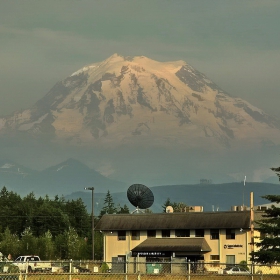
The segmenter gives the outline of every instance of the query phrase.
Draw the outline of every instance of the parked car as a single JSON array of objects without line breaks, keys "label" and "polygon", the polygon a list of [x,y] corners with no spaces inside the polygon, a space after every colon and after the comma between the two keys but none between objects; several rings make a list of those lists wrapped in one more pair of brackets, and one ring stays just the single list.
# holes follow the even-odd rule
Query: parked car
[{"label": "parked car", "polygon": [[[72,267],[73,271],[72,269],[73,272],[82,273],[89,273],[92,272],[88,269],[84,267],[82,267],[78,265],[73,265]],[[63,266],[63,271],[69,273],[70,267],[69,269],[69,265],[65,265],[67,266]]]},{"label": "parked car", "polygon": [[226,267],[223,271],[224,274],[250,274],[250,271],[249,271],[243,267],[235,266],[231,267]]},{"label": "parked car", "polygon": [[25,272],[26,270],[29,272],[37,272],[35,271],[47,272],[51,271],[52,267],[52,266],[51,262],[45,262],[41,261],[39,256],[33,255],[28,255],[24,256],[20,256],[12,263],[13,265],[18,267],[21,272]]}]

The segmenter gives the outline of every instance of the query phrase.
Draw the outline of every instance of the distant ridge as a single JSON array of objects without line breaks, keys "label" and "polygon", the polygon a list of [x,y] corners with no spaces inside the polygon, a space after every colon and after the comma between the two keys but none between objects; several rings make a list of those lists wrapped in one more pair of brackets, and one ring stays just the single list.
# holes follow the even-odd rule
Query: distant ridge
[{"label": "distant ridge", "polygon": [[106,193],[109,188],[112,192],[123,191],[126,187],[125,183],[112,180],[102,175],[98,172],[88,167],[76,159],[71,158],[58,164],[50,167],[42,171],[35,171],[16,164],[9,161],[0,161],[0,184],[7,187],[11,190],[16,192],[21,195],[25,195],[33,191],[35,195],[43,196],[47,195],[50,197],[56,195],[66,195],[79,190],[83,190],[85,187],[94,186],[96,191]]},{"label": "distant ridge", "polygon": [[[204,185],[199,184],[193,185],[181,185],[159,186],[151,187],[155,200],[151,210],[154,212],[162,212],[163,210],[162,206],[169,197],[172,202],[183,202],[190,206],[203,206],[204,211],[230,211],[232,206],[238,206],[243,205],[243,192],[244,190],[245,206],[250,207],[250,193],[253,192],[254,200],[254,205],[266,204],[268,201],[261,197],[268,194],[275,194],[280,195],[280,184],[257,183],[249,182],[246,183],[246,187],[244,188],[243,182],[234,182],[232,183]],[[125,204],[133,210],[126,196],[126,192],[121,192],[117,193],[113,193],[112,195],[115,205],[119,204],[122,206]],[[91,205],[91,198],[86,192],[76,192],[65,197],[69,199],[81,197],[90,210]],[[103,206],[105,195],[96,193],[96,200],[98,203],[97,213]]]}]

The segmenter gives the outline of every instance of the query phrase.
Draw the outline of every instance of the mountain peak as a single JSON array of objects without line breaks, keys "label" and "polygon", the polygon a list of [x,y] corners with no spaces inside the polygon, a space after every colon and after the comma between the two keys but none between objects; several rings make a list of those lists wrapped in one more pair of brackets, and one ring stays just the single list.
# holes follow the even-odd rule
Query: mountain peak
[{"label": "mountain peak", "polygon": [[[162,184],[188,181],[196,175],[195,182],[202,178],[216,179],[212,175],[219,173],[219,178],[232,178],[233,174],[239,174],[241,170],[254,166],[260,170],[272,160],[272,154],[265,154],[270,151],[274,152],[280,144],[280,122],[244,100],[230,96],[202,73],[181,60],[161,62],[142,56],[125,56],[114,54],[105,60],[85,66],[58,83],[32,107],[0,119],[0,139],[6,149],[3,154],[11,153],[23,161],[40,154],[42,161],[47,162],[52,154],[58,160],[72,157],[84,160],[101,173],[121,181],[132,182],[142,179],[144,183]],[[59,176],[63,174],[78,174],[72,184],[79,185],[85,173],[95,173],[72,158],[46,171],[46,179],[49,175],[58,176],[56,182],[60,182]],[[12,167],[3,162],[2,174],[7,174],[7,167]],[[15,167],[9,170],[19,173],[23,169]],[[243,168],[241,164],[239,158],[243,160]]]},{"label": "mountain peak", "polygon": [[110,57],[105,60],[105,62],[109,62],[109,61],[113,63],[116,62],[124,61],[125,60],[123,56],[118,54],[119,53],[114,53],[114,54],[110,56]]},{"label": "mountain peak", "polygon": [[173,146],[174,141],[180,146],[189,148],[198,145],[231,147],[241,140],[258,143],[269,140],[278,144],[280,131],[279,121],[272,118],[257,108],[239,98],[234,98],[228,95],[204,75],[182,60],[165,62],[161,62],[142,56],[125,57],[116,53],[103,61],[88,65],[75,72],[71,76],[54,86],[48,94],[36,103],[34,107],[9,117],[0,119],[0,132],[20,131],[32,135],[48,137],[53,141],[65,141],[72,144],[79,145],[102,146],[107,145],[115,147],[125,144],[144,146],[152,142],[162,147]]}]

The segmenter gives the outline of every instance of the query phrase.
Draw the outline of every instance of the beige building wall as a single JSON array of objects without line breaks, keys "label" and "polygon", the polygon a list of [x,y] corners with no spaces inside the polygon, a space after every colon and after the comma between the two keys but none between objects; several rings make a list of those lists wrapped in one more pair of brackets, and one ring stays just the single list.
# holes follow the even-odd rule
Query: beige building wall
[{"label": "beige building wall", "polygon": [[140,240],[132,240],[131,235],[131,231],[126,231],[126,240],[118,240],[118,232],[116,231],[113,231],[109,232],[105,232],[104,235],[104,261],[109,263],[112,262],[112,257],[123,256],[125,256],[130,253],[131,249],[132,249],[141,243],[146,239],[147,239],[146,231],[140,231]]},{"label": "beige building wall", "polygon": [[[226,239],[226,230],[222,228],[219,232],[219,239],[212,240],[210,235],[210,231],[208,228],[204,233],[204,238],[211,248],[211,252],[204,254],[204,261],[207,263],[213,263],[213,267],[215,267],[215,257],[210,256],[219,256],[218,262],[223,263],[227,263],[227,256],[234,256],[235,261],[236,265],[242,261],[247,261],[247,263],[250,263],[250,254],[252,248],[250,244],[251,240],[251,233],[249,229],[244,230],[236,229],[235,232],[235,239]],[[147,231],[140,231],[140,240],[132,240],[130,231],[126,231],[126,240],[118,240],[118,231],[113,231],[111,232],[104,232],[104,261],[109,263],[112,261],[112,257],[123,256],[128,255],[132,249],[144,241],[147,237]],[[175,230],[170,230],[170,238],[175,238]],[[156,238],[161,238],[161,231],[157,230]],[[190,237],[195,237],[195,231],[191,230]],[[259,233],[255,231],[255,237],[259,236]],[[256,246],[254,250],[257,250]]]}]

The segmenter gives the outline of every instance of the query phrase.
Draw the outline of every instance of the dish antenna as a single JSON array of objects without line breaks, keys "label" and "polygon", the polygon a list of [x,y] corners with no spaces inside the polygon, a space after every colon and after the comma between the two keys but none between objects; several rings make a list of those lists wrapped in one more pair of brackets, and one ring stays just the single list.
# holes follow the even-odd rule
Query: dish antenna
[{"label": "dish antenna", "polygon": [[138,209],[146,209],[150,207],[153,204],[154,200],[154,196],[152,192],[149,188],[144,185],[140,184],[134,184],[130,186],[127,191],[127,197],[131,204],[136,207],[136,210],[131,213],[135,213],[134,212],[138,213],[141,211]]},{"label": "dish antenna", "polygon": [[173,213],[174,211],[173,207],[171,206],[167,206],[166,209],[166,213]]}]

